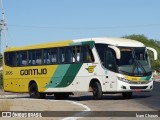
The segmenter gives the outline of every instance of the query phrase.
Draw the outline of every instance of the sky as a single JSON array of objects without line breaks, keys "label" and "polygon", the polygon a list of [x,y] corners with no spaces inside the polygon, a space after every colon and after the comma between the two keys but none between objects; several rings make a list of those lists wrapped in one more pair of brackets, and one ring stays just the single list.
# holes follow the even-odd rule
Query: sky
[{"label": "sky", "polygon": [[[160,0],[3,0],[3,4],[5,12],[5,21],[7,24],[7,34],[8,46],[22,46],[63,40],[68,40],[85,38],[104,37],[121,37],[126,35],[137,34],[143,34],[151,39],[155,39],[160,41]],[[6,44],[2,31],[2,45]]]}]

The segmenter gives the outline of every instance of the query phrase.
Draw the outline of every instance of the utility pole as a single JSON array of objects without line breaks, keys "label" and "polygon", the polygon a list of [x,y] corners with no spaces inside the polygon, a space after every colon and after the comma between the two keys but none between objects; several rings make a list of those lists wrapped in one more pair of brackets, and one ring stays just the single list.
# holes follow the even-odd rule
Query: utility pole
[{"label": "utility pole", "polygon": [[1,49],[2,43],[1,45],[2,41],[2,31],[4,31],[4,39],[6,43],[6,47],[5,45],[6,49],[8,47],[7,34],[6,35],[7,29],[5,19],[4,10],[2,0],[0,0],[0,4],[2,15],[2,17],[0,21],[0,52],[1,54]]}]

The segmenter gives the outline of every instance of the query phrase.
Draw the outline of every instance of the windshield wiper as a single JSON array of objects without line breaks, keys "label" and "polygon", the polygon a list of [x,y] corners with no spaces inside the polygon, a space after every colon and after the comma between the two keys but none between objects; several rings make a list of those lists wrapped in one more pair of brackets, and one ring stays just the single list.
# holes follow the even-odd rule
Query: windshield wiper
[{"label": "windshield wiper", "polygon": [[134,74],[134,70],[137,69],[138,74],[140,71],[138,70],[139,68],[140,67],[145,74],[147,73],[145,69],[141,63],[139,62],[135,53],[134,49],[132,50],[133,52],[134,60],[134,64],[135,64],[133,68],[133,72]]},{"label": "windshield wiper", "polygon": [[145,69],[141,63],[139,63],[141,62],[137,60],[137,62],[142,69],[143,69],[144,73],[147,73]]},{"label": "windshield wiper", "polygon": [[123,74],[123,73],[128,75],[132,75],[134,74],[126,71],[120,70],[118,71]]},{"label": "windshield wiper", "polygon": [[135,72],[129,72],[121,70],[120,71],[119,69],[120,73],[122,73],[132,76],[139,76],[137,77],[142,76],[144,75],[133,73]]},{"label": "windshield wiper", "polygon": [[145,74],[147,73],[145,69],[141,63],[139,62],[134,50],[133,51],[134,59],[135,63],[135,67],[133,69],[133,73],[136,68],[138,73],[141,72],[139,70],[139,66]]},{"label": "windshield wiper", "polygon": [[137,69],[137,72],[139,73],[142,72],[138,69],[140,69],[145,73],[147,73],[143,66],[142,65],[138,60],[135,60],[134,66],[132,71],[134,74],[134,70]]}]

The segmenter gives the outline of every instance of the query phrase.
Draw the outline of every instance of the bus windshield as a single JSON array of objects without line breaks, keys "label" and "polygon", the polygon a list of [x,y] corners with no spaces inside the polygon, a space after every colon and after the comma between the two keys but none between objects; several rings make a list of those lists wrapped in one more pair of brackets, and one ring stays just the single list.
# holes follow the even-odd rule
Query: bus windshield
[{"label": "bus windshield", "polygon": [[152,71],[149,59],[149,56],[147,51],[145,47],[130,48],[124,47],[119,47],[121,54],[121,58],[122,59],[118,60],[117,59],[118,71],[121,73],[129,75],[141,76],[151,73]]},{"label": "bus windshield", "polygon": [[140,76],[151,75],[152,71],[149,59],[149,56],[147,51],[145,47],[118,47],[120,51],[121,57],[120,59],[116,59],[116,55],[114,50],[110,48],[105,44],[96,44],[96,48],[98,53],[101,60],[102,65],[107,69],[112,71],[114,72],[121,73],[127,75],[136,76]]}]

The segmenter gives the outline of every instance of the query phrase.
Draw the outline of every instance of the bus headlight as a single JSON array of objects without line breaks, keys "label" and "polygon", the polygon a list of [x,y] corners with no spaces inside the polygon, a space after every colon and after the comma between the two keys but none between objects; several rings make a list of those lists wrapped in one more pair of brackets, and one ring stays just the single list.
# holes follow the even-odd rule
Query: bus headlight
[{"label": "bus headlight", "polygon": [[127,83],[131,83],[132,82],[126,79],[121,77],[117,77],[118,79],[119,80]]},{"label": "bus headlight", "polygon": [[139,81],[131,81],[121,77],[117,77],[118,79],[118,80],[131,84],[147,84],[151,82],[152,80]]}]

